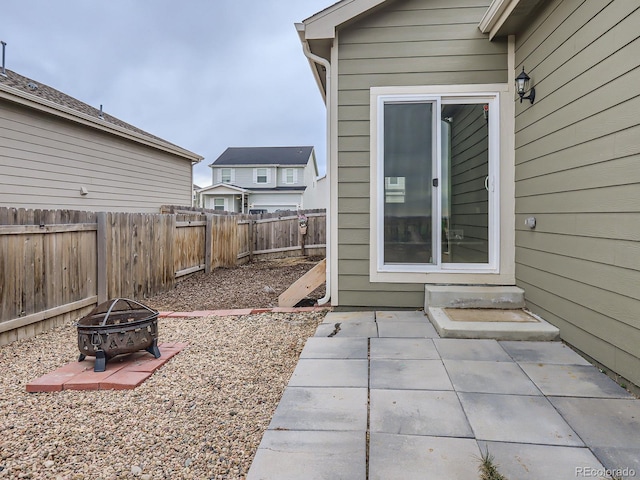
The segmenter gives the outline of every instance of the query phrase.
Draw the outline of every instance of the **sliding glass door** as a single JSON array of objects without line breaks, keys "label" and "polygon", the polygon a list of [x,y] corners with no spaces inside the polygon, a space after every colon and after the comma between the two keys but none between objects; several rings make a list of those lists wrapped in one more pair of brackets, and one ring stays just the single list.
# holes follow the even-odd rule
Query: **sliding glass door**
[{"label": "sliding glass door", "polygon": [[489,150],[488,119],[485,115],[485,104],[454,103],[444,102],[441,108],[442,153],[441,155],[442,173],[441,206],[442,235],[441,262],[445,264],[489,264]]},{"label": "sliding glass door", "polygon": [[396,97],[382,102],[380,140],[381,160],[378,181],[382,210],[381,221],[382,261],[378,264],[393,271],[420,271],[487,268],[495,260],[491,244],[496,241],[494,213],[497,204],[492,197],[495,183],[491,157],[492,144],[489,114],[492,98],[480,97],[447,97],[443,96],[401,100]]},{"label": "sliding glass door", "polygon": [[390,103],[385,105],[384,114],[384,241],[384,258],[386,264],[433,264],[435,258],[433,218],[434,212],[434,190],[433,186],[434,160],[437,153],[436,144],[433,140],[436,129],[437,109],[436,102],[425,101],[410,103]]}]

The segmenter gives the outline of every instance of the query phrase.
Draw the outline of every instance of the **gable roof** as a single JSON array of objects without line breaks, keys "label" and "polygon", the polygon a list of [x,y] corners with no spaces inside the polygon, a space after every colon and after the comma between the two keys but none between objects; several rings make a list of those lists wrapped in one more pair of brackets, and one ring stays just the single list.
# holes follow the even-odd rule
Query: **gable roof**
[{"label": "gable roof", "polygon": [[244,193],[250,193],[250,191],[244,188],[236,186],[231,184],[222,183],[218,183],[213,185],[202,188],[198,190],[198,193],[207,193],[216,191],[220,190],[221,194]]},{"label": "gable roof", "polygon": [[305,37],[307,40],[311,40],[335,38],[336,28],[343,24],[354,20],[373,9],[394,0],[341,0],[306,19],[301,23],[304,25]]},{"label": "gable roof", "polygon": [[[330,61],[331,51],[338,27],[343,27],[397,0],[340,0],[299,23],[295,24],[301,42],[308,45],[310,52]],[[482,33],[488,33],[491,40],[495,35],[502,36],[516,33],[523,23],[527,22],[535,11],[545,0],[492,0],[478,27]],[[322,66],[309,59],[309,63],[321,93],[325,95],[326,85],[326,73]]]},{"label": "gable roof", "polygon": [[68,95],[60,91],[10,70],[6,69],[6,75],[0,74],[0,97],[33,108],[60,116],[123,137],[176,154],[190,160],[195,163],[205,158],[140,129]]},{"label": "gable roof", "polygon": [[210,165],[211,167],[226,166],[274,165],[287,165],[306,166],[310,160],[314,148],[310,146],[295,146],[293,147],[229,147]]},{"label": "gable roof", "polygon": [[[376,10],[396,0],[341,0],[326,8],[299,23],[294,24],[303,45],[307,45],[311,53],[328,60],[331,58],[331,50],[338,26],[343,26],[371,13]],[[325,96],[326,90],[326,73],[323,67],[312,60],[308,59],[313,74],[322,95]]]}]

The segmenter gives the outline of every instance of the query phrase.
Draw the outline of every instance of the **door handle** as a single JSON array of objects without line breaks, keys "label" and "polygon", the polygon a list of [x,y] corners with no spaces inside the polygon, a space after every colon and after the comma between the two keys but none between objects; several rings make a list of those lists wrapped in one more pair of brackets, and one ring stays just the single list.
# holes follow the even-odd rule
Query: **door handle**
[{"label": "door handle", "polygon": [[490,191],[489,188],[489,176],[486,176],[485,179],[484,185],[486,190],[489,191]]}]

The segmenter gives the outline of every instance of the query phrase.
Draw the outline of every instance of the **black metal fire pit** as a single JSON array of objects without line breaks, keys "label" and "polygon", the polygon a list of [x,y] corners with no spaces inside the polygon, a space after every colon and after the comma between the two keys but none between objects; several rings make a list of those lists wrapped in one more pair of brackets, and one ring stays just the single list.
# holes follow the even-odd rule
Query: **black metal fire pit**
[{"label": "black metal fire pit", "polygon": [[158,329],[157,324],[158,312],[140,303],[130,299],[116,298],[100,304],[86,316],[81,319],[76,323],[78,334],[78,345],[80,352],[79,361],[83,361],[88,356],[95,356],[94,372],[105,372],[107,361],[117,355],[135,352],[139,350],[145,350],[158,359],[161,355],[157,345]]}]

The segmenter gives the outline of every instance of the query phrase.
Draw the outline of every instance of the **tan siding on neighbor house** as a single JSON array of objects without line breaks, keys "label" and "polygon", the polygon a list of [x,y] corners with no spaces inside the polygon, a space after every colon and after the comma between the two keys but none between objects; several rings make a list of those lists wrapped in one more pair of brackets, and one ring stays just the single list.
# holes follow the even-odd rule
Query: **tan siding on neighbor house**
[{"label": "tan siding on neighbor house", "polygon": [[490,2],[486,0],[400,0],[338,31],[338,171],[338,284],[340,305],[419,307],[423,305],[424,285],[404,283],[369,283],[369,233],[370,211],[369,205],[370,123],[369,95],[371,86],[439,85],[503,83],[507,81],[506,41],[489,42],[477,27]]},{"label": "tan siding on neighbor house", "polygon": [[[635,0],[565,2],[555,0],[548,3],[528,29],[516,37],[516,64],[520,70],[523,65],[536,86],[536,103],[516,105],[516,275],[518,284],[524,288],[529,307],[560,328],[562,337],[607,367],[635,383],[640,384],[640,231],[640,71],[640,7]],[[536,230],[522,228],[524,217],[537,216]]]},{"label": "tan siding on neighbor house", "polygon": [[[0,99],[0,205],[5,206],[29,208],[155,212],[164,204],[191,205],[192,186],[190,161],[165,152],[152,148],[5,101]],[[90,192],[85,196],[80,195],[81,185]]]}]

